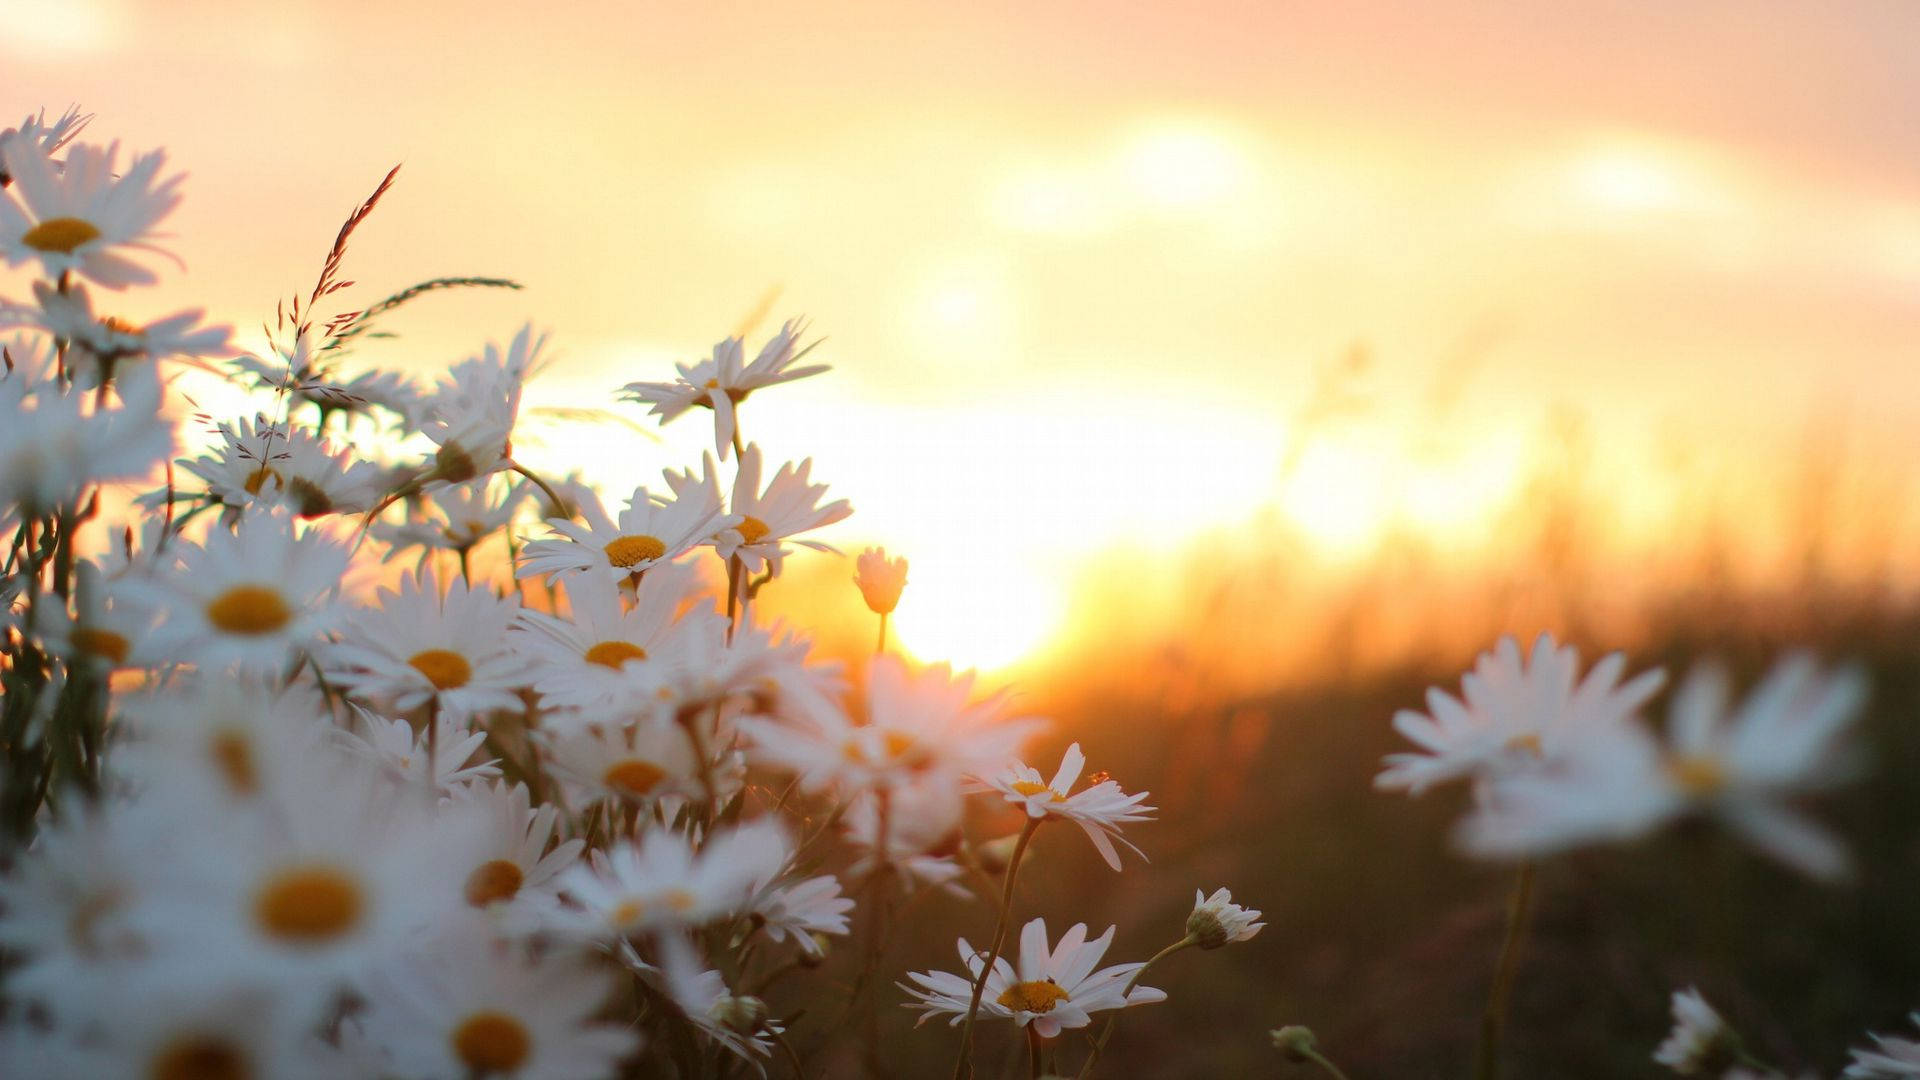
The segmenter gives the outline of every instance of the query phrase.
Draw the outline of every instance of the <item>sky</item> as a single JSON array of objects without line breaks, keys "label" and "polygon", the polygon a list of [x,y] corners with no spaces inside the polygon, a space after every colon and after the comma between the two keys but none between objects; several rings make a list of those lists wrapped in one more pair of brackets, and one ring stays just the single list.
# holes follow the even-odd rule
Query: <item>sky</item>
[{"label": "sky", "polygon": [[[0,0],[0,122],[74,102],[100,116],[90,134],[167,152],[191,176],[172,245],[188,265],[134,315],[202,305],[248,332],[311,279],[341,217],[397,162],[399,183],[355,242],[348,266],[360,301],[444,273],[513,276],[525,292],[430,299],[393,324],[404,336],[366,359],[429,375],[530,320],[552,331],[560,359],[529,393],[535,404],[611,407],[610,389],[699,356],[771,299],[770,318],[809,317],[833,373],[749,401],[742,422],[774,457],[806,457],[857,513],[829,537],[849,548],[881,542],[915,560],[899,632],[915,651],[993,667],[1037,649],[1071,620],[1075,583],[1106,551],[1161,570],[1224,536],[1298,535],[1310,557],[1337,567],[1400,527],[1452,550],[1497,549],[1501,507],[1524,494],[1548,431],[1577,415],[1625,532],[1670,532],[1699,488],[1661,489],[1676,460],[1756,506],[1804,461],[1813,432],[1884,471],[1920,452],[1920,380],[1910,353],[1920,301],[1920,7],[1907,2],[1435,3],[465,4]],[[618,425],[532,424],[525,457],[621,491],[697,460],[709,433],[685,418],[651,442]]]}]

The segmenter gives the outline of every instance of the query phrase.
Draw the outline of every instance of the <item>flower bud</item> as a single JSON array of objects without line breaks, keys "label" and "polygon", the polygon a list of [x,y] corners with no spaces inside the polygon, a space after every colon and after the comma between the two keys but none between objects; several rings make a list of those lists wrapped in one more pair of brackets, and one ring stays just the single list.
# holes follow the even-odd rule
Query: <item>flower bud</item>
[{"label": "flower bud", "polygon": [[1270,1034],[1274,1046],[1283,1053],[1287,1060],[1297,1063],[1308,1062],[1316,1047],[1315,1036],[1309,1028],[1299,1025],[1290,1025],[1273,1031]]},{"label": "flower bud", "polygon": [[858,557],[856,574],[853,580],[860,590],[869,609],[877,614],[886,615],[894,610],[906,583],[908,564],[905,558],[888,559],[883,548],[869,548]]},{"label": "flower bud", "polygon": [[742,1034],[751,1034],[759,1030],[768,1016],[768,1009],[764,1001],[755,996],[725,996],[716,1001],[709,1011],[709,1017],[724,1027]]}]

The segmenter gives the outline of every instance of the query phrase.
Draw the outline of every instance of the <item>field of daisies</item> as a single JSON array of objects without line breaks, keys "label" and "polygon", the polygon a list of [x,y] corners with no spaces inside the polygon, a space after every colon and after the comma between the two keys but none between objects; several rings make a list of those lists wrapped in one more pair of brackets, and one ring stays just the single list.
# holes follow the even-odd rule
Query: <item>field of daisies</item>
[{"label": "field of daisies", "polygon": [[[1074,742],[1036,758],[1049,724],[948,666],[908,664],[889,640],[888,615],[912,599],[907,560],[875,549],[849,559],[818,537],[853,511],[800,461],[770,460],[752,438],[757,397],[829,369],[803,320],[610,391],[610,410],[712,429],[712,452],[697,462],[660,462],[659,482],[616,494],[525,468],[513,451],[523,385],[548,359],[547,336],[530,327],[454,362],[430,385],[378,366],[385,316],[443,290],[513,288],[499,278],[436,278],[371,299],[344,275],[349,247],[395,175],[349,215],[317,276],[268,320],[271,348],[247,354],[202,310],[134,326],[113,314],[126,290],[164,283],[168,215],[187,192],[161,150],[128,155],[72,110],[0,131],[0,253],[23,288],[0,298],[0,1074],[3,1078],[583,1080],[630,1077],[1219,1075],[1211,1040],[1253,1047],[1258,1075],[1328,1074],[1366,1056],[1293,1021],[1312,945],[1233,880],[1171,881],[1180,908],[1097,900],[1144,896],[1157,872],[1136,843],[1158,816],[1119,748]],[[1509,1020],[1528,996],[1538,881],[1580,855],[1677,829],[1725,829],[1759,860],[1816,883],[1845,883],[1856,868],[1846,840],[1803,804],[1868,769],[1852,735],[1870,692],[1862,668],[1787,649],[1744,691],[1711,662],[1675,676],[1615,653],[1587,666],[1570,644],[1501,639],[1450,689],[1373,723],[1405,739],[1382,767],[1342,778],[1387,813],[1434,788],[1462,792],[1445,859],[1493,866],[1511,882],[1496,948],[1472,961],[1476,1001],[1453,1076],[1604,1076],[1576,1061],[1530,1061]],[[1650,1075],[1794,1077],[1694,986],[1647,986],[1671,1024],[1617,1035]],[[756,616],[791,560],[838,561],[871,614],[871,655],[826,661],[799,627]],[[1261,978],[1244,1029],[1198,1037],[1151,1023],[1170,978],[1250,955]],[[1838,1076],[1920,1078],[1920,1044],[1886,1031],[1832,1050]],[[173,385],[189,366],[253,390],[258,413],[209,417]],[[1317,887],[1258,830],[1239,830],[1233,846],[1292,894]],[[1379,891],[1414,888],[1412,858],[1376,880]],[[1138,925],[1104,925],[1101,915],[1152,910]],[[1353,849],[1344,864],[1382,866],[1379,851]]]}]

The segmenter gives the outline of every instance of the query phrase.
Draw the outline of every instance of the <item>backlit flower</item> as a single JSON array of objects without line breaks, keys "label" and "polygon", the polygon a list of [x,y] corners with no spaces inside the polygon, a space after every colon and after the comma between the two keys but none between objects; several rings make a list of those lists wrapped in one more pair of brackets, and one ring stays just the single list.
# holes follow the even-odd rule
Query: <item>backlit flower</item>
[{"label": "backlit flower", "polygon": [[13,178],[13,184],[0,192],[0,256],[11,266],[37,259],[49,279],[74,270],[111,290],[158,281],[152,272],[124,255],[126,249],[171,255],[151,243],[162,236],[155,229],[179,202],[184,173],[158,180],[166,156],[159,150],[135,157],[124,171],[117,170],[118,142],[104,148],[83,144],[73,146],[62,168],[55,166],[46,147],[31,139],[11,138],[0,149],[0,166]]},{"label": "backlit flower", "polygon": [[1229,890],[1224,887],[1216,890],[1211,896],[1203,896],[1202,890],[1196,890],[1194,907],[1186,922],[1186,932],[1202,949],[1217,949],[1227,944],[1247,941],[1256,936],[1265,924],[1258,921],[1262,913],[1233,903]]},{"label": "backlit flower", "polygon": [[896,607],[907,580],[908,562],[904,557],[888,559],[884,548],[868,548],[857,557],[854,581],[870,610],[877,614],[890,614]]},{"label": "backlit flower", "polygon": [[744,339],[734,336],[715,345],[711,358],[691,364],[676,364],[679,377],[671,382],[632,382],[621,389],[626,399],[652,405],[651,412],[665,423],[695,407],[711,408],[715,413],[715,449],[721,460],[727,460],[735,432],[734,407],[757,389],[814,375],[828,370],[827,365],[791,366],[814,346],[799,347],[798,342],[806,323],[795,320],[787,322],[762,348],[752,363],[744,363]]},{"label": "backlit flower", "polygon": [[623,580],[643,573],[655,565],[670,561],[712,538],[732,521],[716,501],[700,496],[661,501],[639,486],[615,521],[595,502],[582,505],[585,525],[561,518],[547,519],[555,538],[532,542],[524,549],[516,574],[521,577],[587,574],[588,581],[610,590]]},{"label": "backlit flower", "polygon": [[[1142,805],[1149,793],[1126,794],[1115,781],[1100,777],[1078,792],[1071,791],[1086,763],[1078,742],[1069,747],[1056,774],[1050,781],[1020,761],[997,775],[979,777],[987,787],[1000,792],[1007,801],[1023,807],[1033,821],[1055,816],[1079,824],[1110,867],[1117,871],[1122,868],[1111,838],[1120,838],[1120,825],[1150,819],[1154,807]],[[1139,849],[1121,838],[1120,842],[1139,855]]]},{"label": "backlit flower", "polygon": [[[1115,930],[1111,927],[1097,939],[1087,940],[1085,924],[1074,924],[1050,951],[1045,919],[1035,918],[1022,929],[1016,963],[1000,956],[987,976],[980,1002],[980,1014],[1009,1018],[1022,1027],[1031,1024],[1041,1037],[1051,1038],[1068,1029],[1087,1027],[1091,1013],[1166,1000],[1164,991],[1146,986],[1126,991],[1125,986],[1145,965],[1139,961],[1093,970],[1111,943]],[[969,1012],[973,985],[984,965],[984,955],[961,938],[957,947],[968,978],[942,971],[909,973],[914,985],[898,984],[914,999],[905,1006],[921,1010],[920,1023],[938,1014],[951,1015],[950,1024],[959,1024]]]},{"label": "backlit flower", "polygon": [[1672,993],[1673,1029],[1655,1052],[1652,1059],[1681,1075],[1717,1074],[1732,1064],[1739,1045],[1738,1037],[1719,1014],[1705,1000],[1694,987]]}]

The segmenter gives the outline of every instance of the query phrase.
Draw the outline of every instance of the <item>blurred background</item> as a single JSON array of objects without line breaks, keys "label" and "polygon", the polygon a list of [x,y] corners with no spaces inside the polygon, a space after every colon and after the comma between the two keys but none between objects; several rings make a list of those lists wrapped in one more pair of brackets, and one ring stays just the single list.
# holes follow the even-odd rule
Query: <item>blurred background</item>
[{"label": "blurred background", "polygon": [[[1356,1076],[1458,1075],[1491,971],[1509,873],[1450,853],[1447,796],[1411,803],[1370,791],[1390,719],[1505,633],[1557,632],[1593,656],[1622,647],[1641,665],[1723,655],[1750,674],[1793,643],[1870,663],[1876,684],[1871,777],[1828,808],[1862,856],[1862,880],[1836,891],[1799,882],[1706,832],[1551,863],[1516,1008],[1514,1059],[1527,1075],[1645,1075],[1672,987],[1695,981],[1781,1061],[1834,1070],[1847,1042],[1920,1004],[1920,804],[1904,780],[1920,757],[1914,726],[1920,377],[1910,353],[1920,308],[1920,8],[1908,2],[1378,3],[710,4],[0,0],[0,122],[74,103],[100,115],[88,137],[164,148],[191,177],[171,246],[188,264],[138,317],[205,305],[256,348],[277,301],[307,287],[341,219],[396,161],[404,168],[348,259],[357,304],[438,274],[510,275],[526,291],[426,298],[364,359],[428,376],[529,319],[553,329],[561,358],[528,391],[533,407],[610,406],[614,386],[662,377],[738,329],[759,340],[786,316],[810,316],[833,374],[753,398],[742,425],[775,459],[805,457],[857,513],[826,537],[850,551],[879,542],[913,561],[896,628],[907,651],[1020,683],[1023,705],[1062,721],[1043,759],[1074,736],[1128,789],[1153,789],[1163,820],[1134,834],[1155,862],[1117,879],[1062,834],[1021,902],[1058,920],[1122,923],[1116,956],[1144,956],[1176,933],[1193,887],[1227,884],[1273,924],[1254,944],[1168,965],[1169,1004],[1128,1016],[1115,1047],[1140,1075],[1245,1075],[1277,1068],[1264,1029],[1304,1021]],[[702,415],[646,435],[535,413],[516,446],[527,462],[622,494],[711,445]],[[815,628],[826,651],[855,655],[872,634],[843,559],[806,556],[765,605]],[[900,943],[901,968],[948,961],[951,940]]]}]

